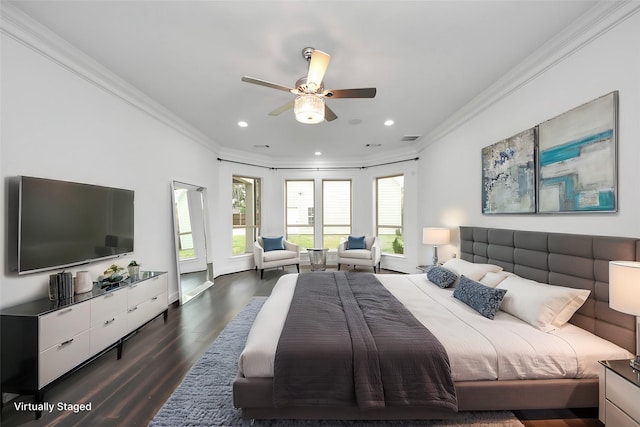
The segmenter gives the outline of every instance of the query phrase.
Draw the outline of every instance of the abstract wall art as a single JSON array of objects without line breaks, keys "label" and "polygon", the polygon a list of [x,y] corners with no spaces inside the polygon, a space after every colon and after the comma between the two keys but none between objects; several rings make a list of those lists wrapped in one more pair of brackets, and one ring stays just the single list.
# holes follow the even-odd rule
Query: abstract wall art
[{"label": "abstract wall art", "polygon": [[536,129],[532,128],[482,149],[482,209],[483,214],[535,213],[536,206],[535,201],[535,151]]},{"label": "abstract wall art", "polygon": [[618,92],[615,91],[587,103],[540,124],[538,128],[538,212],[542,213],[613,212],[617,211],[617,118]]}]

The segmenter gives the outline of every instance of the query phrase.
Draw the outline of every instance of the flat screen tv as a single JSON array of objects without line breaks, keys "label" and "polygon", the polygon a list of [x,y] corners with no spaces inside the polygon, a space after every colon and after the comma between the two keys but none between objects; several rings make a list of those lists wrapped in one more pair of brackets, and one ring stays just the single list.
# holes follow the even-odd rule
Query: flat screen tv
[{"label": "flat screen tv", "polygon": [[17,270],[19,274],[23,274],[63,268],[118,256],[134,251],[134,191],[130,190],[34,177],[20,176],[18,185]]}]

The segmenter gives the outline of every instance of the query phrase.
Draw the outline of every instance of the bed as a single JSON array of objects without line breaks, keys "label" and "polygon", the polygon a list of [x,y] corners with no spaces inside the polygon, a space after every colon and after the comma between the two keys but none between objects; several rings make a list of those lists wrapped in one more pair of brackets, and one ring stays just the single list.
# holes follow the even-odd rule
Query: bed
[{"label": "bed", "polygon": [[423,275],[374,275],[384,287],[441,341],[448,355],[456,398],[456,408],[413,405],[370,407],[321,401],[316,405],[283,404],[274,397],[274,354],[296,284],[298,275],[282,276],[256,319],[240,361],[238,374],[233,385],[234,404],[246,419],[277,418],[328,419],[411,419],[444,418],[456,411],[598,407],[597,360],[629,357],[635,350],[635,318],[608,308],[608,260],[640,260],[640,239],[578,235],[469,227],[460,227],[460,260],[479,266],[495,266],[495,271],[512,281],[522,279],[558,287],[590,290],[588,298],[563,326],[548,331],[538,329],[506,312],[498,311],[494,319],[488,319],[451,296],[454,289],[437,287]]}]

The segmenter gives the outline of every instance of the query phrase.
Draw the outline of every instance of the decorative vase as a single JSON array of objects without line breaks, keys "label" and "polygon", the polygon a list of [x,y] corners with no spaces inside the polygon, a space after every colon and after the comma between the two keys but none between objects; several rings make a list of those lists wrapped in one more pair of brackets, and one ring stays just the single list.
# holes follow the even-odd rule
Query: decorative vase
[{"label": "decorative vase", "polygon": [[77,294],[85,293],[91,291],[93,287],[93,284],[90,278],[88,271],[78,271],[75,278],[74,285],[75,290],[73,291]]},{"label": "decorative vase", "polygon": [[139,266],[128,266],[128,272],[130,277],[137,277],[139,274]]}]

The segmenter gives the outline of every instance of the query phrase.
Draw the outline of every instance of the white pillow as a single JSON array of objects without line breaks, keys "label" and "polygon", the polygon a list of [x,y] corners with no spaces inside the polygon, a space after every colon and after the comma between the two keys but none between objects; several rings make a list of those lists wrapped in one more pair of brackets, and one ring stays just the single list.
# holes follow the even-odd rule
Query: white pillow
[{"label": "white pillow", "polygon": [[508,277],[498,284],[497,288],[506,289],[507,291],[500,309],[520,319],[545,332],[551,331],[564,325],[571,317],[584,303],[590,294],[589,290],[570,288],[545,284],[513,275]]},{"label": "white pillow", "polygon": [[487,272],[497,272],[502,270],[503,268],[499,266],[491,264],[480,264],[469,262],[459,258],[452,258],[444,263],[443,267],[453,271],[459,276],[463,275],[475,281],[479,281]]},{"label": "white pillow", "polygon": [[489,287],[494,288],[505,279],[511,275],[514,275],[511,273],[502,271],[498,272],[493,272],[489,271],[478,281],[481,283]]}]

